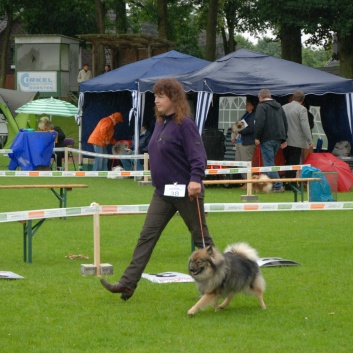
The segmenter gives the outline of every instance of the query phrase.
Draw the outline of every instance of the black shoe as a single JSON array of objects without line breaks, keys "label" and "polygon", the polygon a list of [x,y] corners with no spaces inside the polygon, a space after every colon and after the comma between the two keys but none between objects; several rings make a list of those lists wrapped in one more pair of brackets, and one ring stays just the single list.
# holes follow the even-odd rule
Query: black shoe
[{"label": "black shoe", "polygon": [[121,293],[121,299],[126,301],[127,300],[133,296],[134,291],[124,286],[118,282],[115,284],[110,284],[103,279],[100,279],[100,281],[104,288],[105,288],[112,293]]}]

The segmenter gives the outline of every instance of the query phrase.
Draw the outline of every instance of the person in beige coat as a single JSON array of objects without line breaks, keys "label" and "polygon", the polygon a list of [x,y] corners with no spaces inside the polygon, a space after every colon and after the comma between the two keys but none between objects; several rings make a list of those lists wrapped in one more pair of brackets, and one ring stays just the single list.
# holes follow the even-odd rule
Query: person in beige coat
[{"label": "person in beige coat", "polygon": [[80,85],[80,83],[88,80],[92,78],[92,73],[89,69],[89,65],[88,64],[84,64],[82,69],[80,70],[77,79],[77,81]]},{"label": "person in beige coat", "polygon": [[[287,165],[299,165],[301,162],[301,152],[303,148],[307,149],[313,147],[312,137],[308,119],[307,110],[303,104],[305,97],[304,92],[298,89],[293,95],[293,101],[284,105],[283,109],[286,115],[288,124],[287,139],[287,147],[283,151],[286,166]],[[286,171],[286,178],[296,178],[296,171]]]}]

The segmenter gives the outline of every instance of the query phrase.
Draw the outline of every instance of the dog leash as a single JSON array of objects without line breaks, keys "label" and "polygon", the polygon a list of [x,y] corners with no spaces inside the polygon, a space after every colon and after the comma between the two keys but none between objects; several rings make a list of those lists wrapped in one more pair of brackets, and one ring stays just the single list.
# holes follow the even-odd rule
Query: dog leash
[{"label": "dog leash", "polygon": [[200,208],[198,196],[196,195],[197,204],[198,210],[199,219],[200,223],[201,234],[202,236],[203,248],[205,248],[204,231],[203,233],[202,221]]}]

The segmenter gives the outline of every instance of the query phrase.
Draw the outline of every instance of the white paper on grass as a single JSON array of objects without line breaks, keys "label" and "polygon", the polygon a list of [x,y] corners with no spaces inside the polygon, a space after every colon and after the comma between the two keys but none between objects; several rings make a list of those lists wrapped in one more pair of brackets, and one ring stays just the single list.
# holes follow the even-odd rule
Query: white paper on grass
[{"label": "white paper on grass", "polygon": [[260,258],[257,262],[260,268],[261,267],[267,267],[286,266],[296,266],[301,264],[291,260],[287,260],[282,258],[276,257],[268,257],[266,258]]},{"label": "white paper on grass", "polygon": [[9,271],[0,271],[0,279],[22,279],[25,278],[13,272]]},{"label": "white paper on grass", "polygon": [[155,283],[166,283],[187,282],[194,282],[194,280],[190,275],[177,272],[161,272],[163,273],[151,274],[142,273],[142,278],[144,278]]}]

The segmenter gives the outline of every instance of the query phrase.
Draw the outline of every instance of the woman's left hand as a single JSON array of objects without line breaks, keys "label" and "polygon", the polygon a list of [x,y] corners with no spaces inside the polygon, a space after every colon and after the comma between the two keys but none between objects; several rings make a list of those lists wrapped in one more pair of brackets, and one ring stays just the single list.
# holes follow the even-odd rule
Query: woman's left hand
[{"label": "woman's left hand", "polygon": [[201,191],[201,184],[196,182],[190,182],[188,185],[188,195],[190,196],[194,196],[198,195]]}]

